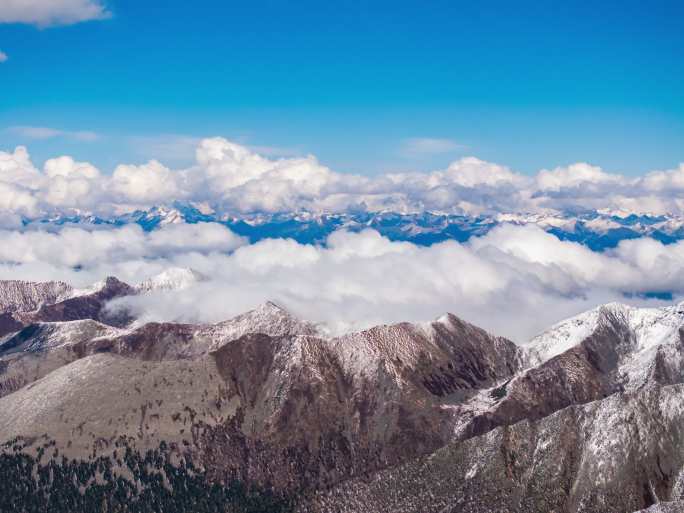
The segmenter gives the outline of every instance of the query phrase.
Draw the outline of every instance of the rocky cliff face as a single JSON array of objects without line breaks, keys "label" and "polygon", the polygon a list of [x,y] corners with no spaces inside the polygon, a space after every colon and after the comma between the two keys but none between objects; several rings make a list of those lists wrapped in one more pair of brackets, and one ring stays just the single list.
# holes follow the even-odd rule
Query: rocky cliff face
[{"label": "rocky cliff face", "polygon": [[132,287],[110,278],[100,287],[64,298],[56,296],[24,311],[16,301],[4,312],[17,323],[0,341],[0,507],[18,510],[173,511],[429,512],[467,511],[667,511],[684,497],[683,398],[682,308],[643,310],[611,304],[560,324],[522,348],[447,314],[432,323],[381,326],[339,337],[328,338],[313,324],[299,320],[271,302],[235,318],[213,325],[161,323],[139,324],[107,315],[107,301],[124,295],[146,293],[153,288]]}]

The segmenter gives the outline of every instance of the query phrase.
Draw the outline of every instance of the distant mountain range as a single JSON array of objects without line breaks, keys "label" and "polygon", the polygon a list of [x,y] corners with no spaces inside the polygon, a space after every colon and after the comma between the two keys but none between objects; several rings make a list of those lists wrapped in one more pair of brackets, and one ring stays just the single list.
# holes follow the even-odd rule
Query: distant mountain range
[{"label": "distant mountain range", "polygon": [[111,313],[106,306],[111,299],[182,287],[205,278],[191,270],[173,269],[135,286],[111,277],[88,289],[77,290],[64,283],[0,282],[0,511],[30,512],[97,511],[366,513],[523,512],[663,512],[684,510],[684,305],[648,309],[610,303],[562,322],[520,347],[447,313],[433,322],[393,324],[333,337],[271,302],[218,324],[141,323],[124,312]]},{"label": "distant mountain range", "polygon": [[259,213],[236,216],[227,214],[205,213],[190,204],[176,203],[168,207],[160,207],[109,217],[100,217],[88,214],[57,215],[45,218],[23,220],[26,226],[98,225],[121,226],[134,223],[149,231],[168,223],[218,222],[253,242],[266,238],[292,238],[301,243],[324,243],[327,236],[340,228],[356,231],[371,227],[392,240],[408,241],[420,245],[429,245],[447,240],[465,241],[474,236],[484,235],[496,226],[507,223],[523,225],[536,225],[563,240],[576,241],[598,252],[613,247],[623,240],[647,236],[668,244],[684,239],[684,218],[671,215],[628,214],[621,212],[592,211],[579,213],[528,214],[520,213],[472,216],[424,212],[407,214],[390,212],[322,213],[303,212],[278,214]]}]

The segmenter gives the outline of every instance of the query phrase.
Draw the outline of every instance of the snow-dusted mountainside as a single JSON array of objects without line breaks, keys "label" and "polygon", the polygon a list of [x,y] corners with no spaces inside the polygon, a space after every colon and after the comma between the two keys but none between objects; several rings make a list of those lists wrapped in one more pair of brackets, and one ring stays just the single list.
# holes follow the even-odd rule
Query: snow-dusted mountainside
[{"label": "snow-dusted mountainside", "polygon": [[207,280],[207,277],[197,271],[187,268],[174,267],[167,269],[161,273],[145,280],[135,286],[136,291],[144,293],[159,290],[182,290],[198,283]]},{"label": "snow-dusted mountainside", "polygon": [[108,311],[104,306],[111,300],[126,296],[150,293],[156,291],[181,290],[207,279],[200,273],[188,268],[171,268],[134,286],[130,286],[114,277],[109,277],[86,288],[76,289],[64,283],[58,282],[43,283],[0,280],[0,337],[9,335],[35,323],[46,322],[60,322],[90,319],[114,326],[124,326],[133,320],[126,311]]},{"label": "snow-dusted mountainside", "polygon": [[0,312],[7,313],[18,311],[32,311],[37,309],[44,304],[50,304],[55,302],[62,297],[66,296],[71,292],[72,288],[64,282],[44,282],[40,283],[14,280],[0,280]]},{"label": "snow-dusted mountainside", "polygon": [[536,337],[526,346],[529,363],[535,365],[543,362],[573,347],[589,336],[612,317],[620,318],[631,332],[634,338],[634,352],[648,351],[654,347],[669,342],[676,342],[679,338],[679,330],[684,323],[684,304],[675,305],[661,308],[639,308],[617,303],[604,305],[561,322]]},{"label": "snow-dusted mountainside", "polygon": [[201,335],[211,340],[210,349],[216,349],[228,341],[233,340],[250,333],[262,333],[271,336],[323,336],[318,327],[313,323],[298,319],[285,309],[273,302],[269,301],[254,309],[229,320],[205,327],[201,331]]},{"label": "snow-dusted mountainside", "polygon": [[61,347],[68,346],[106,336],[112,337],[123,330],[89,319],[60,322],[41,322],[32,324],[16,333],[5,337],[0,342],[0,353],[7,354],[14,352],[40,352]]},{"label": "snow-dusted mountainside", "polygon": [[428,323],[398,323],[333,337],[270,301],[235,318],[209,325],[166,323],[133,324],[105,315],[107,301],[124,295],[191,286],[202,278],[179,268],[132,287],[112,278],[87,293],[54,297],[30,311],[19,311],[15,301],[4,314],[18,324],[0,339],[0,511],[21,503],[37,504],[40,511],[56,507],[56,500],[67,501],[72,511],[295,511],[303,513],[542,511],[614,512],[669,511],[684,500],[684,389],[684,309],[679,305],[651,310],[610,303],[558,324],[521,347],[448,314]]},{"label": "snow-dusted mountainside", "polygon": [[294,508],[299,513],[339,512],[348,513],[445,513],[515,512],[519,513],[562,512],[681,512],[683,454],[681,428],[684,422],[683,385],[675,385],[631,393],[617,393],[602,400],[563,409],[536,421],[525,420],[464,441],[451,442],[431,454],[367,477],[355,478],[329,490],[321,490]]},{"label": "snow-dusted mountainside", "polygon": [[[73,289],[69,288],[58,287],[60,294],[46,295],[35,310],[29,301],[30,310],[18,309],[15,305],[8,310],[0,313],[0,336],[8,335],[34,323],[41,322],[59,322],[86,319],[91,319],[104,322],[111,325],[123,326],[132,320],[124,313],[112,314],[105,309],[105,305],[110,301],[118,297],[135,294],[135,290],[127,284],[113,277],[108,277],[104,282],[89,289],[79,291],[75,294]],[[33,283],[31,287],[39,287],[42,285]],[[0,281],[0,286],[8,282]]]},{"label": "snow-dusted mountainside", "polygon": [[611,303],[558,324],[536,338],[520,353],[526,368],[507,380],[453,405],[458,413],[452,441],[432,454],[375,474],[371,479],[353,479],[327,491],[321,491],[295,508],[302,513],[335,511],[360,513],[385,512],[576,511],[580,512],[681,511],[684,500],[684,455],[681,428],[684,422],[684,333],[681,329],[684,313],[680,305],[655,309],[637,308]]},{"label": "snow-dusted mountainside", "polygon": [[28,224],[47,225],[62,225],[85,224],[118,226],[135,223],[149,232],[167,224],[209,222],[218,222],[254,242],[265,238],[280,237],[292,238],[302,243],[323,243],[328,235],[340,228],[356,231],[371,227],[392,240],[403,240],[422,245],[428,245],[446,240],[464,241],[474,236],[483,235],[500,224],[535,225],[564,240],[576,241],[598,251],[615,247],[620,241],[645,236],[667,243],[684,239],[684,218],[672,215],[658,215],[603,211],[591,211],[580,213],[513,213],[472,216],[459,214],[435,212],[402,213],[392,212],[350,212],[342,213],[326,212],[258,213],[236,215],[223,212],[208,212],[189,204],[176,203],[169,206],[156,207],[146,211],[138,211],[109,218],[98,217],[91,214],[57,215],[47,219],[27,220]]},{"label": "snow-dusted mountainside", "polygon": [[650,378],[677,382],[684,377],[681,352],[682,329],[684,325],[684,303],[661,308],[639,308],[617,303],[611,303],[559,323],[546,332],[534,338],[524,349],[524,360],[531,366],[538,365],[596,336],[600,333],[612,330],[619,333],[612,341],[616,361],[614,374],[622,387],[635,388],[643,386]]},{"label": "snow-dusted mountainside", "polygon": [[[175,446],[168,458],[191,457],[221,482],[236,478],[259,490],[269,490],[282,500],[360,473],[373,471],[434,450],[450,440],[454,420],[451,410],[443,408],[453,393],[465,395],[509,377],[520,368],[515,344],[451,317],[429,324],[383,326],[344,338],[320,337],[315,325],[298,320],[278,305],[267,303],[250,312],[212,326],[153,323],[123,330],[92,320],[31,325],[6,339],[0,349],[2,411],[12,412],[0,419],[0,441],[43,438],[68,458],[112,457],[117,446],[140,452]],[[39,446],[32,442],[24,451],[34,457],[40,454]],[[353,357],[352,345],[363,355],[363,363]]]}]

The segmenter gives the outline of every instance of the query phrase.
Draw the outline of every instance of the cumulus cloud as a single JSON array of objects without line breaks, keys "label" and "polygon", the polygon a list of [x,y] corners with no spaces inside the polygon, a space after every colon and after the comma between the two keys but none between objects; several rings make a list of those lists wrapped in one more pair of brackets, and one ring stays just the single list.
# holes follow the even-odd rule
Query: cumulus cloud
[{"label": "cumulus cloud", "polygon": [[[25,147],[18,147],[12,152],[0,152],[0,179],[9,198],[0,198],[0,207],[29,216],[71,208],[88,209],[103,215],[183,200],[202,204],[220,214],[296,211],[390,210],[400,212],[436,211],[460,214],[529,213],[551,213],[566,210],[610,209],[659,214],[684,214],[684,201],[681,192],[684,187],[684,168],[651,172],[642,177],[632,178],[607,172],[596,166],[582,163],[541,171],[535,176],[523,175],[503,165],[471,157],[459,158],[444,169],[410,173],[393,173],[372,177],[335,172],[319,162],[315,156],[269,158],[244,145],[218,137],[198,140],[182,138],[177,141],[185,154],[195,144],[194,164],[181,169],[172,169],[153,159],[143,165],[120,164],[111,175],[101,173],[88,163],[82,163],[91,173],[65,175],[36,169]],[[79,133],[32,127],[28,132],[34,137],[72,136]],[[65,189],[70,183],[74,193]]]},{"label": "cumulus cloud", "polygon": [[496,187],[496,186],[512,184],[521,184],[525,182],[524,178],[518,174],[511,171],[509,168],[495,164],[489,163],[473,157],[467,157],[454,162],[445,171],[444,176],[452,183],[471,188],[482,185]]},{"label": "cumulus cloud", "polygon": [[45,27],[59,25],[68,25],[91,20],[99,20],[112,16],[100,0],[4,0],[0,4],[0,23],[22,23]]},{"label": "cumulus cloud", "polygon": [[684,242],[668,245],[649,239],[623,241],[616,249],[598,254],[577,243],[559,240],[536,227],[505,225],[466,243],[449,241],[427,247],[391,241],[371,229],[354,234],[343,230],[332,233],[324,246],[303,245],[289,239],[267,239],[251,244],[217,223],[168,224],[148,234],[135,225],[103,230],[66,227],[56,232],[0,229],[0,278],[63,279],[81,287],[113,274],[133,284],[174,266],[194,269],[209,279],[178,291],[165,291],[119,301],[112,308],[126,306],[146,321],[216,322],[233,316],[268,300],[276,301],[303,318],[324,323],[334,334],[388,322],[429,320],[449,311],[490,330],[522,342],[556,321],[603,303],[614,300],[660,305],[662,301],[634,299],[640,294],[665,291],[684,296]]},{"label": "cumulus cloud", "polygon": [[180,199],[181,195],[177,182],[177,176],[159,162],[152,160],[146,164],[138,166],[130,165],[119,165],[114,171],[111,181],[112,191],[120,196],[124,203],[129,200],[137,204],[148,204],[173,198]]},{"label": "cumulus cloud", "polygon": [[684,188],[684,163],[681,163],[678,168],[666,171],[654,171],[647,174],[643,180],[643,185],[646,190],[657,193],[667,192],[672,193],[680,193]]},{"label": "cumulus cloud", "polygon": [[541,170],[537,176],[536,180],[539,190],[549,190],[558,191],[563,189],[572,188],[589,185],[612,185],[625,183],[626,181],[622,176],[610,174],[603,171],[600,167],[591,165],[587,163],[577,163],[566,167],[558,167],[552,170]]},{"label": "cumulus cloud", "polygon": [[76,162],[72,157],[64,156],[45,161],[44,170],[47,181],[41,196],[47,204],[58,206],[67,205],[77,207],[93,205],[100,195],[99,185],[100,171],[89,163]]},{"label": "cumulus cloud", "polygon": [[7,54],[2,51],[0,51],[0,63],[6,62],[8,59],[8,58]]}]

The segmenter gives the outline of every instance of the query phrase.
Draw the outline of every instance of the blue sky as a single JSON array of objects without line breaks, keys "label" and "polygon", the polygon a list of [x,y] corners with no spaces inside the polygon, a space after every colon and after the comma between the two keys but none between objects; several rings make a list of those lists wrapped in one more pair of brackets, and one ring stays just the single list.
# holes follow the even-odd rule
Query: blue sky
[{"label": "blue sky", "polygon": [[[38,22],[0,24],[0,50],[9,57],[0,66],[0,150],[26,144],[37,162],[62,153],[93,162],[107,171],[119,162],[142,162],[153,156],[171,165],[187,165],[196,138],[217,135],[231,138],[272,155],[313,154],[334,170],[370,173],[440,168],[458,157],[471,154],[527,173],[583,160],[626,175],[673,167],[684,159],[684,4],[680,2],[483,2],[266,2],[106,0],[106,19],[47,27]],[[20,127],[48,127],[54,132],[35,133]],[[74,0],[84,4],[97,0]]]}]

